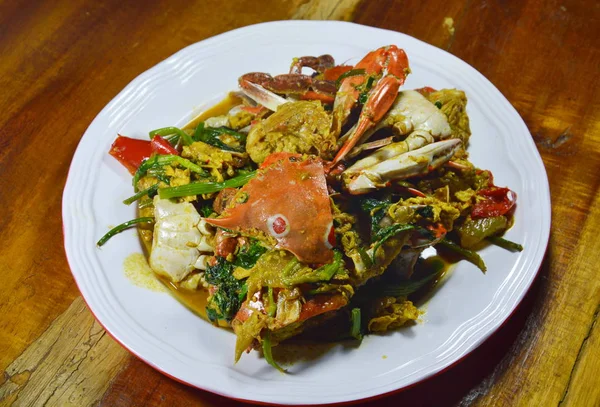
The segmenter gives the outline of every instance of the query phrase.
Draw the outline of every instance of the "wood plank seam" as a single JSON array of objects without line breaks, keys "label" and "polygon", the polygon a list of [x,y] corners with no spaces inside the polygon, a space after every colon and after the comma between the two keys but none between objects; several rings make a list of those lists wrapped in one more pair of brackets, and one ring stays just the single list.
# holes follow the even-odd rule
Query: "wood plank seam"
[{"label": "wood plank seam", "polygon": [[600,302],[599,302],[594,314],[593,318],[588,331],[584,339],[583,340],[570,373],[564,392],[557,406],[561,406],[565,400],[568,394],[572,381],[574,374],[578,367],[580,362],[580,358],[582,354],[585,349],[586,344],[592,333],[595,325],[598,319],[598,315],[600,311]]}]

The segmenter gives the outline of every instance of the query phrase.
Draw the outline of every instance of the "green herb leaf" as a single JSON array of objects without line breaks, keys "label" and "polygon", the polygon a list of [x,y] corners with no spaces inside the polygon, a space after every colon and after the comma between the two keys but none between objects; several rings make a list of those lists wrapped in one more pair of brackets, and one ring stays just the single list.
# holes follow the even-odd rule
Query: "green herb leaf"
[{"label": "green herb leaf", "polygon": [[253,240],[250,245],[243,246],[242,248],[236,256],[234,263],[237,266],[247,269],[249,269],[253,267],[261,256],[268,250],[260,244],[258,240]]},{"label": "green herb leaf", "polygon": [[410,224],[394,224],[381,229],[376,232],[373,240],[377,242],[373,249],[372,258],[372,262],[375,263],[376,261],[376,255],[377,251],[382,244],[390,238],[401,232],[413,229],[416,227]]},{"label": "green herb leaf", "polygon": [[381,229],[380,224],[381,220],[386,216],[387,211],[391,204],[390,202],[378,200],[373,198],[365,198],[360,201],[361,209],[369,215],[371,219],[371,237],[374,241],[374,235]]},{"label": "green herb leaf", "polygon": [[[247,291],[245,281],[237,280],[233,275],[234,264],[221,257],[217,257],[217,262],[212,266],[208,266],[204,274],[206,280],[209,284],[217,286],[218,290],[211,296],[207,309],[207,315],[213,322],[217,319],[224,319],[228,321],[232,320],[239,309],[243,301]],[[208,309],[213,310],[209,313]]]},{"label": "green herb leaf", "polygon": [[189,160],[176,155],[154,155],[141,164],[134,175],[132,182],[137,192],[137,184],[140,178],[144,175],[151,169],[161,167],[172,163],[176,163],[193,172],[206,176],[209,174],[203,169]]},{"label": "green herb leaf", "polygon": [[202,203],[200,207],[198,209],[199,214],[204,218],[208,217],[215,212],[212,206],[212,200],[208,201],[206,201]]},{"label": "green herb leaf", "polygon": [[417,209],[416,212],[418,214],[425,218],[433,218],[434,214],[432,206],[428,206],[430,205],[423,207]]},{"label": "green herb leaf", "polygon": [[[201,122],[197,127],[192,138],[196,141],[200,141],[225,151],[244,152],[245,150],[243,145],[246,140],[246,135],[235,131],[226,127],[219,127],[217,128],[207,127]],[[222,141],[220,137],[224,135],[230,135],[243,146],[237,147],[231,146]]]},{"label": "green herb leaf", "polygon": [[358,101],[359,103],[363,105],[367,102],[368,98],[368,92],[362,92],[359,94]]}]

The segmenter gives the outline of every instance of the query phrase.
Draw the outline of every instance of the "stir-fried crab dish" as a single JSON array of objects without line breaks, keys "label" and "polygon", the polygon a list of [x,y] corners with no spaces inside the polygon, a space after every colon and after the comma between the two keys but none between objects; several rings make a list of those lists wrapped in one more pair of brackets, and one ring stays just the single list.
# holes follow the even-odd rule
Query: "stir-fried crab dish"
[{"label": "stir-fried crab dish", "polygon": [[149,141],[118,136],[109,152],[131,171],[135,193],[125,204],[137,203],[139,217],[116,227],[100,240],[99,245],[124,228],[137,224],[152,270],[165,282],[180,291],[208,293],[204,316],[216,325],[231,327],[237,336],[235,361],[246,351],[260,348],[269,363],[278,368],[270,348],[294,336],[329,331],[334,339],[359,339],[367,333],[388,331],[418,321],[422,312],[414,305],[414,295],[433,286],[444,271],[438,257],[424,256],[425,249],[431,248],[463,258],[485,271],[485,264],[475,251],[491,242],[514,252],[522,247],[500,237],[511,225],[517,195],[506,187],[495,186],[491,171],[477,168],[468,160],[467,147],[471,135],[465,93],[456,89],[403,89],[404,81],[411,72],[408,57],[403,50],[391,44],[370,52],[354,66],[337,65],[330,55],[294,58],[289,73],[276,74],[252,72],[239,77],[239,90],[231,93],[219,109],[213,109],[183,128],[167,127],[151,131]]}]

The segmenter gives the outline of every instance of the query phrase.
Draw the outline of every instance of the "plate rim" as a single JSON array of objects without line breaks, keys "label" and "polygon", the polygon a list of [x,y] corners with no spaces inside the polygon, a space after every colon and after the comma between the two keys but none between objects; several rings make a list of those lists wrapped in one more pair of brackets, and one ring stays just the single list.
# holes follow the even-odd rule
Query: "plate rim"
[{"label": "plate rim", "polygon": [[[496,91],[512,115],[519,120],[518,125],[522,127],[527,134],[531,134],[520,115],[499,89],[495,86],[475,68],[466,62],[444,50],[413,37],[396,31],[367,26],[349,22],[329,21],[316,21],[282,20],[251,25],[231,30],[189,45],[178,51],[141,73],[132,80],[109,102],[102,109],[92,121],[82,136],[73,155],[64,189],[61,210],[63,221],[63,234],[65,253],[72,274],[83,299],[95,318],[112,338],[131,353],[161,373],[181,383],[226,397],[238,400],[257,404],[272,405],[280,404],[280,402],[241,398],[215,389],[203,387],[171,375],[124,343],[113,334],[98,317],[96,313],[84,295],[73,267],[73,261],[69,254],[65,229],[65,209],[68,203],[68,189],[73,180],[73,163],[78,153],[81,153],[81,146],[85,136],[93,125],[109,108],[115,104],[145,76],[158,71],[166,64],[180,56],[194,51],[190,50],[201,43],[209,44],[247,30],[256,29],[264,26],[285,25],[330,25],[351,26],[361,29],[380,31],[394,35],[400,35],[409,38],[425,48],[433,49],[437,52],[441,51],[465,66],[475,71],[477,75]],[[541,173],[545,176],[543,184],[545,198],[542,204],[548,208],[548,218],[543,220],[541,234],[543,251],[536,250],[532,265],[535,269],[507,313],[496,322],[492,322],[491,326],[472,344],[459,356],[440,367],[436,367],[424,376],[407,385],[401,386],[395,389],[363,397],[324,403],[328,405],[338,405],[352,403],[380,398],[390,394],[397,393],[433,377],[453,367],[470,354],[511,319],[539,274],[539,271],[546,254],[549,242],[551,221],[551,203],[548,179],[544,164],[532,138],[528,138],[525,142],[529,143],[536,160],[536,165],[541,168]]]}]

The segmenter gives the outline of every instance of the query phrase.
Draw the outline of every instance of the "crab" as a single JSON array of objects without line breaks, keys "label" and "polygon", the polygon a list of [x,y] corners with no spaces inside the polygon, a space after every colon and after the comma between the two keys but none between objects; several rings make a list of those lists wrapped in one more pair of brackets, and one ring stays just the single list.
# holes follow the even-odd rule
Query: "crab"
[{"label": "crab", "polygon": [[333,245],[335,241],[333,222],[323,164],[320,159],[312,157],[304,160],[297,154],[280,153],[269,156],[256,176],[240,189],[233,201],[233,206],[227,208],[219,218],[205,218],[206,222],[214,226],[231,230],[274,243],[274,247],[291,251],[301,262],[322,264],[329,263],[333,260]]},{"label": "crab", "polygon": [[[462,144],[461,139],[448,139],[452,133],[447,117],[418,91],[399,91],[410,71],[407,54],[395,45],[389,45],[370,52],[356,65],[342,77],[332,107],[331,123],[328,138],[337,139],[339,148],[333,159],[325,164],[325,173],[342,173],[343,186],[352,194],[362,194],[387,185],[392,181],[419,175],[424,175],[449,161]],[[273,76],[262,73],[244,74],[239,81],[242,92],[259,103],[274,111],[291,100],[277,94],[298,96],[302,98],[314,98],[315,94],[331,94],[331,90],[318,89],[322,84],[329,82],[318,79],[323,70],[334,69],[333,61],[322,57],[300,57],[292,66],[292,74]],[[397,137],[406,137],[401,141],[392,144],[392,138],[365,143],[374,133],[385,127],[391,128]],[[339,164],[367,149],[380,148],[373,154],[357,162],[345,171],[340,169]],[[364,98],[364,103],[357,122],[347,133],[340,137],[341,132],[356,105]],[[309,66],[317,71],[315,78],[301,74],[302,66]],[[276,146],[271,152],[287,151]],[[270,123],[272,127],[277,128],[277,123]],[[251,129],[250,140],[255,138]],[[326,100],[319,96],[320,101]]]}]

